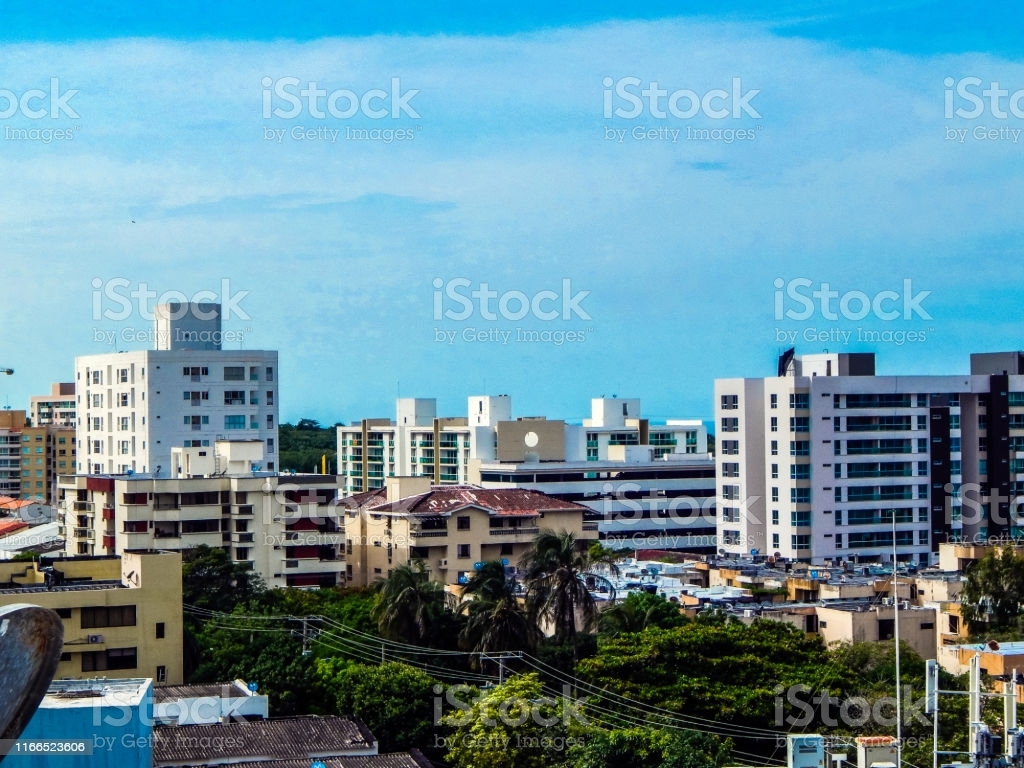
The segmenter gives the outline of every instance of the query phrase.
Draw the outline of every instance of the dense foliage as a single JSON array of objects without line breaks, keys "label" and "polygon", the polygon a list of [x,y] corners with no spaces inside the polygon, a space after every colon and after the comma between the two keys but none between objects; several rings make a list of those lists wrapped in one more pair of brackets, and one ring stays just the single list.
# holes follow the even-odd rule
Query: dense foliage
[{"label": "dense foliage", "polygon": [[1024,603],[1024,555],[1018,555],[1009,545],[1000,552],[992,549],[969,569],[962,594],[962,615],[972,634],[990,634],[994,632],[1019,632],[1023,629],[1021,616]]},{"label": "dense foliage", "polygon": [[[452,766],[543,766],[575,768],[609,765],[643,768],[711,768],[779,754],[774,733],[811,732],[848,736],[894,733],[895,653],[892,644],[862,643],[830,647],[786,623],[759,618],[748,623],[709,612],[687,620],[675,605],[654,594],[633,594],[604,612],[591,614],[579,589],[608,554],[599,548],[583,552],[565,535],[546,531],[523,564],[527,579],[517,584],[499,562],[483,563],[457,598],[429,580],[421,562],[399,566],[369,589],[270,590],[218,550],[196,549],[184,565],[186,602],[191,606],[187,620],[195,682],[242,678],[258,683],[276,716],[305,713],[351,714],[362,718],[380,739],[382,751],[418,748]],[[931,748],[931,722],[921,711],[925,664],[910,648],[903,648],[905,762],[927,766]],[[939,734],[943,750],[966,747],[966,697],[944,697]],[[498,674],[498,664],[479,655],[523,651],[522,657],[503,660],[504,684],[477,688],[459,684]],[[942,674],[943,690],[962,689],[964,681]],[[995,726],[999,714],[993,709],[985,718]]]},{"label": "dense foliage", "polygon": [[322,458],[326,453],[327,471],[329,475],[337,471],[337,433],[335,427],[322,427],[315,419],[300,419],[295,426],[287,423],[279,425],[279,444],[280,468],[285,471],[295,471],[301,473],[321,473]]}]

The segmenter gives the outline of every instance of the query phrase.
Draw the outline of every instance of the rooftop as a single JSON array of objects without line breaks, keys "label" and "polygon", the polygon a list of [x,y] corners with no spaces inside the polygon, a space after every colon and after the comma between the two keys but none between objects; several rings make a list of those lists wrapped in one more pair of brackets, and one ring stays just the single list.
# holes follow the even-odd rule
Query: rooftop
[{"label": "rooftop", "polygon": [[[981,652],[1003,656],[1021,655],[1024,654],[1024,641],[1018,641],[998,642],[990,641],[990,643],[985,643],[965,644],[956,646],[957,649],[967,652]],[[997,647],[991,647],[992,643]]]},{"label": "rooftop", "polygon": [[41,708],[62,708],[91,707],[99,705],[116,706],[139,706],[148,696],[152,688],[152,680],[143,678],[129,678],[112,680],[104,678],[57,680],[52,681],[40,705]]},{"label": "rooftop", "polygon": [[251,695],[251,691],[237,681],[191,685],[163,686],[154,688],[154,702],[159,703],[183,699],[200,698],[226,698]]},{"label": "rooftop", "polygon": [[494,515],[525,516],[537,516],[544,511],[578,511],[582,513],[591,511],[584,506],[552,497],[538,491],[526,489],[486,489],[470,485],[447,485],[443,486],[432,486],[428,492],[368,507],[371,512],[388,512],[426,516],[445,515],[470,507],[481,508]]},{"label": "rooftop", "polygon": [[[332,757],[376,748],[376,739],[360,719],[334,716],[299,716],[294,717],[205,725],[188,725],[154,729],[153,765],[181,765],[230,763],[235,764],[246,759],[253,761],[278,760],[294,761],[296,754],[311,757]],[[303,768],[309,768],[307,759]]]},{"label": "rooftop", "polygon": [[[324,758],[319,759],[327,768],[433,768],[433,764],[418,750],[414,749],[407,752],[368,756],[355,756]],[[310,768],[310,759],[290,759],[237,763],[233,764],[233,768]]]}]

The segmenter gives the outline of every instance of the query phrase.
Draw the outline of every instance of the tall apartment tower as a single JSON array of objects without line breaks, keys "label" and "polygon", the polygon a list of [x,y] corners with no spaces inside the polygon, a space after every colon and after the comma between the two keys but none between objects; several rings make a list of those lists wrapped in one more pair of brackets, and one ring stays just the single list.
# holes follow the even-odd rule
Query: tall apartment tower
[{"label": "tall apartment tower", "polygon": [[719,431],[717,464],[718,528],[721,549],[732,555],[764,555],[819,563],[891,561],[894,532],[898,560],[924,564],[936,562],[939,544],[951,541],[987,543],[1024,534],[1015,498],[1024,496],[1024,352],[971,355],[971,374],[942,376],[875,376],[874,354],[818,354],[798,356],[791,349],[780,357],[776,377],[754,379],[720,379],[715,382],[715,420]]},{"label": "tall apartment tower", "polygon": [[211,303],[169,303],[155,307],[156,349],[80,356],[75,359],[77,474],[169,473],[172,448],[211,447],[216,440],[260,440],[263,444],[264,465],[259,468],[270,472],[278,468],[278,353],[274,351],[221,349],[220,305]]}]

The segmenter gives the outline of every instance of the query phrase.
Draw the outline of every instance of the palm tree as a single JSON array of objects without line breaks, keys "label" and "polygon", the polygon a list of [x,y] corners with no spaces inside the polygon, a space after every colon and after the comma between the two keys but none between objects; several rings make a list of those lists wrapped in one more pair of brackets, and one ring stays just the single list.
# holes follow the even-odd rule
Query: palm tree
[{"label": "palm tree", "polygon": [[606,564],[614,575],[618,570],[607,552],[594,549],[594,556],[588,551],[581,551],[574,534],[568,531],[541,530],[532,547],[521,559],[520,567],[524,568],[528,613],[536,623],[546,623],[552,627],[556,644],[570,643],[574,649],[577,630],[577,612],[582,620],[581,629],[590,630],[596,624],[597,610],[596,603],[587,586],[587,576],[593,577],[592,568],[600,562]]},{"label": "palm tree", "polygon": [[429,579],[429,574],[422,560],[417,559],[408,564],[398,566],[385,578],[380,578],[371,586],[376,593],[376,600],[371,612],[371,618],[378,622],[379,632],[388,639],[414,644],[422,644],[428,637],[431,627],[441,615],[445,607],[444,587],[439,583]]},{"label": "palm tree", "polygon": [[463,597],[467,598],[459,608],[467,614],[468,620],[460,635],[460,644],[464,649],[482,652],[521,651],[533,651],[539,636],[538,628],[530,619],[517,596],[517,585],[515,581],[507,578],[504,565],[499,561],[488,561],[469,580],[463,591]]}]

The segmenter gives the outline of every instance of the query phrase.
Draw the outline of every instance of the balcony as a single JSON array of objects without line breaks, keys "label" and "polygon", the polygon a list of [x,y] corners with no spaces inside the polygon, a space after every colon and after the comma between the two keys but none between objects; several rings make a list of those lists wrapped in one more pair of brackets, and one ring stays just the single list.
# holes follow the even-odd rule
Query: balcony
[{"label": "balcony", "polygon": [[441,529],[437,530],[431,529],[411,529],[409,532],[410,537],[414,539],[421,538],[436,538],[445,537],[449,534],[447,529]]},{"label": "balcony", "polygon": [[493,536],[534,536],[538,535],[540,531],[540,527],[520,527],[518,528],[498,528],[490,529],[489,534]]},{"label": "balcony", "polygon": [[254,538],[255,534],[250,532],[243,532],[241,533],[237,532],[232,535],[233,541],[237,543],[254,543],[255,539]]},{"label": "balcony", "polygon": [[73,507],[74,511],[79,512],[92,512],[94,508],[94,503],[89,501],[73,501]]},{"label": "balcony", "polygon": [[114,508],[110,507],[104,507],[102,510],[102,519],[106,521],[111,521],[115,519],[115,512]]},{"label": "balcony", "polygon": [[77,527],[73,529],[73,537],[76,539],[92,539],[92,528],[85,528]]},{"label": "balcony", "polygon": [[584,532],[591,531],[598,531],[598,522],[584,522],[582,525],[582,529]]}]

